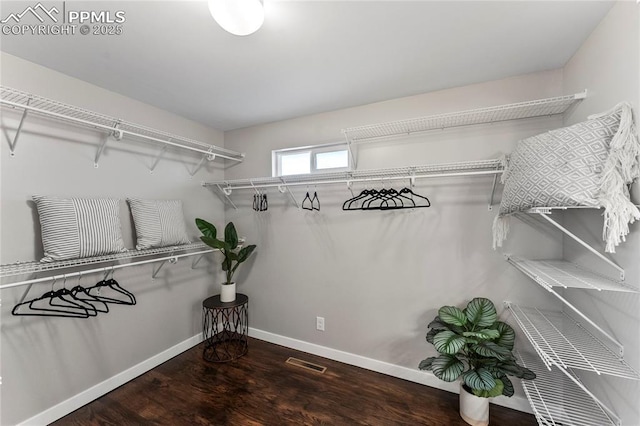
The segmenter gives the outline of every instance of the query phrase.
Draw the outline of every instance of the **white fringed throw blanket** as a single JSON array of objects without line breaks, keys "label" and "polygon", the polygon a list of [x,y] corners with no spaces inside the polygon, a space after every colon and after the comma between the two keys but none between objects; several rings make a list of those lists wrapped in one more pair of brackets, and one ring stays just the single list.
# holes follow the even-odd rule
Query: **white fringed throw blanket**
[{"label": "white fringed throw blanket", "polygon": [[494,248],[501,247],[509,231],[509,215],[536,207],[584,206],[604,209],[603,239],[606,244],[605,251],[613,253],[629,232],[629,225],[640,218],[640,211],[630,200],[628,185],[640,177],[640,144],[634,123],[632,107],[627,103],[620,103],[610,111],[588,117],[587,121],[563,128],[551,131],[519,141],[507,164],[502,180],[505,185],[499,213],[493,224]]}]

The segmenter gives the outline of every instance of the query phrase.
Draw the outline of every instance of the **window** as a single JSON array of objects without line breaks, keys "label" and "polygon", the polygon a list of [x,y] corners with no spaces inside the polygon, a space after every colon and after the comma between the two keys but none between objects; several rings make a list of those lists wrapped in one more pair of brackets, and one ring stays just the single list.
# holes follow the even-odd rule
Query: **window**
[{"label": "window", "polygon": [[272,151],[272,166],[273,176],[284,176],[302,174],[309,174],[349,170],[349,155],[346,143],[324,145],[286,149]]}]

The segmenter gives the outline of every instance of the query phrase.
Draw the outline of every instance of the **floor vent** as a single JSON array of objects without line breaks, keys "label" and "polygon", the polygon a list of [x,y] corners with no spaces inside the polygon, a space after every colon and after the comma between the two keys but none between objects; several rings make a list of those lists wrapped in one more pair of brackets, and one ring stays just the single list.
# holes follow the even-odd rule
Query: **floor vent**
[{"label": "floor vent", "polygon": [[323,366],[306,361],[291,357],[286,360],[286,363],[293,365],[313,371],[321,374],[325,372],[327,368]]}]

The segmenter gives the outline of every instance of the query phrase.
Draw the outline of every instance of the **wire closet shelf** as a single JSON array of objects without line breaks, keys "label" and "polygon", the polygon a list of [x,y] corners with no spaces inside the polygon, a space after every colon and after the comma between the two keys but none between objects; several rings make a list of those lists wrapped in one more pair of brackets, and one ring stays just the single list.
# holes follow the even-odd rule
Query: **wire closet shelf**
[{"label": "wire closet shelf", "polygon": [[357,143],[361,142],[374,141],[378,139],[448,128],[491,123],[537,117],[558,115],[564,113],[575,103],[586,97],[586,91],[576,94],[503,105],[435,115],[368,125],[347,128],[342,131],[347,141]]},{"label": "wire closet shelf", "polygon": [[[32,261],[0,265],[0,278],[5,278],[38,273],[48,273],[73,268],[80,268],[95,265],[126,260],[126,263],[117,265],[118,268],[175,259],[182,257],[206,254],[215,250],[202,243],[194,243],[185,245],[141,250],[131,250],[126,252],[102,256],[45,263]],[[58,276],[53,275],[19,282],[0,285],[0,289],[8,288],[17,286],[75,275],[88,274],[97,270],[84,270],[66,274],[62,273]],[[153,258],[148,260],[134,261],[141,258],[162,255],[169,255],[165,258]],[[97,269],[113,270],[113,265]]]},{"label": "wire closet shelf", "polygon": [[[4,86],[0,86],[0,104],[12,108],[35,114],[87,127],[109,131],[119,141],[124,135],[154,143],[158,143],[204,154],[211,160],[217,157],[235,161],[243,161],[244,154],[181,136],[133,123],[113,117],[74,106]],[[18,130],[18,135],[21,129],[21,124]]]},{"label": "wire closet shelf", "polygon": [[556,260],[530,260],[508,255],[507,259],[509,262],[543,287],[548,289],[553,287],[568,288],[576,288],[600,291],[608,291],[638,293],[639,290],[620,280],[615,280],[589,270],[580,265],[571,262]]},{"label": "wire closet shelf", "polygon": [[316,174],[294,175],[278,177],[266,177],[208,182],[203,182],[202,186],[217,186],[228,191],[239,189],[253,189],[288,186],[333,184],[374,181],[382,182],[394,180],[421,178],[485,175],[497,175],[502,173],[504,169],[504,159],[487,160],[438,164],[393,168],[351,171]]},{"label": "wire closet shelf", "polygon": [[526,396],[530,403],[538,423],[543,426],[569,425],[582,426],[620,425],[620,419],[609,409],[601,404],[588,393],[575,374],[569,370],[565,370],[561,373],[555,369],[548,369],[535,355],[523,352],[517,354],[522,364],[536,373],[536,380],[521,380]]},{"label": "wire closet shelf", "polygon": [[569,368],[594,372],[599,375],[603,374],[627,379],[640,380],[640,375],[622,359],[578,323],[563,312],[543,311],[536,308],[521,307],[515,304],[507,303],[508,307],[519,326],[542,359],[548,367],[554,365],[563,369]]}]

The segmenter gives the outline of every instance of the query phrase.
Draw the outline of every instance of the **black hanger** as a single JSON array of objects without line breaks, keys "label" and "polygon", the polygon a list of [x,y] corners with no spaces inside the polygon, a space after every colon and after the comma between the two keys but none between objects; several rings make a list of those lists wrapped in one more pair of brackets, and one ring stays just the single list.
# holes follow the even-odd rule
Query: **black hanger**
[{"label": "black hanger", "polygon": [[[406,208],[403,201],[399,196],[399,192],[391,187],[387,192],[387,197],[381,201],[380,205],[379,205],[378,209],[382,210],[399,209]],[[393,204],[392,206],[390,203],[391,201]]]},{"label": "black hanger", "polygon": [[256,211],[264,211],[268,210],[268,205],[267,194],[265,193],[262,194],[258,192],[257,191],[254,195],[253,202],[253,209]]},{"label": "black hanger", "polygon": [[393,199],[394,197],[390,191],[384,188],[379,191],[377,191],[371,199],[369,199],[362,203],[361,210],[382,210],[384,205],[389,206],[389,201],[393,202],[395,208],[397,205]]},{"label": "black hanger", "polygon": [[[52,316],[59,317],[82,318],[87,318],[90,316],[87,310],[81,307],[70,304],[65,300],[59,298],[58,292],[50,291],[35,299],[17,304],[12,310],[12,315],[19,316]],[[27,311],[20,311],[24,307],[28,307]],[[52,304],[53,299],[57,299],[56,304]],[[65,301],[68,305],[63,305]]]},{"label": "black hanger", "polygon": [[[349,199],[344,202],[342,208],[344,210],[360,210],[360,207],[357,206],[357,203],[362,200],[369,196],[373,193],[378,191],[372,190],[368,190],[366,189],[356,196]],[[355,202],[355,207],[354,205]]]},{"label": "black hanger", "polygon": [[316,191],[314,191],[314,195],[312,199],[311,200],[312,210],[315,210],[320,211],[320,202]]},{"label": "black hanger", "polygon": [[397,197],[403,202],[404,205],[404,200],[406,200],[406,201],[409,205],[404,208],[413,208],[417,206],[415,202],[412,198],[408,197],[405,195],[403,195],[402,190],[398,193]]},{"label": "black hanger", "polygon": [[73,296],[77,299],[87,303],[91,305],[96,312],[108,313],[109,309],[108,304],[102,301],[88,293],[84,287],[78,285],[70,290]]},{"label": "black hanger", "polygon": [[94,306],[80,299],[77,299],[70,290],[64,288],[58,290],[54,292],[54,297],[49,298],[49,305],[52,306],[64,308],[83,309],[85,310],[88,316],[96,316],[98,312]]},{"label": "black hanger", "polygon": [[343,210],[389,210],[413,208],[430,207],[431,203],[427,197],[415,193],[409,188],[404,188],[398,192],[395,188],[386,189],[384,188],[380,190],[363,190],[360,194],[345,201],[342,207]]},{"label": "black hanger", "polygon": [[[414,202],[414,208],[430,207],[431,205],[430,201],[427,197],[417,194],[412,191],[412,189],[406,187],[399,191],[399,195],[409,194]],[[413,199],[413,197],[416,197],[426,201],[426,204],[421,205],[417,205]]]},{"label": "black hanger", "polygon": [[[134,295],[125,289],[121,287],[117,281],[113,277],[107,281],[106,278],[102,280],[95,285],[86,289],[86,292],[100,301],[108,303],[130,305],[134,305],[137,303]],[[113,297],[111,296],[105,296],[101,294],[104,289],[111,289]]]},{"label": "black hanger", "polygon": [[[302,209],[309,210],[313,210],[313,202],[310,197],[309,192],[307,191],[304,199],[303,200],[301,205]],[[308,206],[305,205],[305,204],[308,200]]]}]

